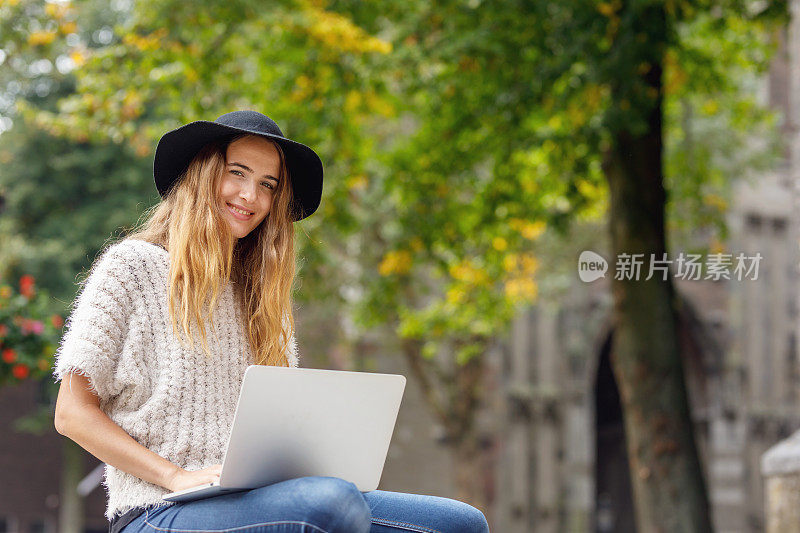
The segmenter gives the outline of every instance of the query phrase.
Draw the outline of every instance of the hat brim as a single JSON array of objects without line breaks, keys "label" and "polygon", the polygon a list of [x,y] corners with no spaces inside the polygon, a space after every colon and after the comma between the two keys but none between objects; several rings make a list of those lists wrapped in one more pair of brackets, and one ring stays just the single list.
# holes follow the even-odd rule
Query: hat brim
[{"label": "hat brim", "polygon": [[281,136],[244,129],[208,121],[196,121],[182,126],[163,135],[156,148],[153,170],[155,182],[160,195],[164,197],[187,168],[194,156],[207,144],[226,136],[244,133],[260,136],[271,140],[279,144],[283,150],[296,204],[292,217],[294,221],[302,220],[315,212],[321,201],[323,178],[323,166],[320,158],[312,149],[303,144]]}]

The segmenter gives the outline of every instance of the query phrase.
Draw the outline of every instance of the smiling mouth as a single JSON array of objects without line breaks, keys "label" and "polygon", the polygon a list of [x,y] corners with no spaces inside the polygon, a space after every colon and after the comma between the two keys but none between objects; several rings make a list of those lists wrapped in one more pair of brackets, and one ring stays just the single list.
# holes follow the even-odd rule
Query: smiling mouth
[{"label": "smiling mouth", "polygon": [[228,210],[237,218],[242,220],[250,218],[254,213],[246,211],[240,209],[235,207],[228,203],[226,203]]}]

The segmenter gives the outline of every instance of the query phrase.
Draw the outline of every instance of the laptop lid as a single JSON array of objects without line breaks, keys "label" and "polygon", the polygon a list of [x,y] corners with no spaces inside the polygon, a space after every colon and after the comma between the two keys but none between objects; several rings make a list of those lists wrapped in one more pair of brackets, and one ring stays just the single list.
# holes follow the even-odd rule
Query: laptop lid
[{"label": "laptop lid", "polygon": [[403,375],[252,365],[246,370],[225,455],[219,484],[223,487],[253,488],[288,479],[307,476],[332,476],[351,481],[363,492],[377,489],[393,432],[406,382]]}]

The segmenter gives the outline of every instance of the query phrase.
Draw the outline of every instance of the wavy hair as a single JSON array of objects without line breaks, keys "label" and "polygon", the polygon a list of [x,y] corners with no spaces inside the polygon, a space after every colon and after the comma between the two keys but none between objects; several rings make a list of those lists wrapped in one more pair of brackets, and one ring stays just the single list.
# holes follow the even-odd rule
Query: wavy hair
[{"label": "wavy hair", "polygon": [[292,290],[295,277],[294,235],[293,220],[289,217],[294,211],[294,199],[284,154],[280,146],[273,142],[280,156],[280,174],[270,211],[263,221],[245,237],[237,239],[222,215],[217,193],[225,170],[227,146],[248,134],[229,137],[209,144],[199,151],[165,197],[143,215],[143,219],[125,239],[138,239],[164,246],[169,252],[169,309],[173,330],[183,345],[183,333],[189,340],[189,346],[194,347],[193,325],[199,330],[204,352],[210,356],[203,317],[207,316],[214,330],[212,312],[221,294],[223,283],[232,281],[237,303],[246,318],[246,334],[257,365],[288,366],[289,345],[295,326],[292,310]]}]

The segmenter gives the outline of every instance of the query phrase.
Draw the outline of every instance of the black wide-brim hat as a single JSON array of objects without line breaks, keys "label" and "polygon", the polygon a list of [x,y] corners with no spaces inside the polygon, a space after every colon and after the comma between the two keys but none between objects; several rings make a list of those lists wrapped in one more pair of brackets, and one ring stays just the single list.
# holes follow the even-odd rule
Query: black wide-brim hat
[{"label": "black wide-brim hat", "polygon": [[156,185],[160,195],[164,197],[185,171],[193,158],[206,144],[222,138],[244,133],[256,135],[269,139],[279,144],[283,151],[292,186],[295,206],[292,216],[293,221],[301,220],[312,214],[320,204],[323,180],[323,166],[319,157],[310,147],[285,137],[276,123],[268,117],[258,112],[250,110],[241,110],[224,114],[212,122],[200,120],[186,124],[163,135],[156,148],[153,171]]}]

